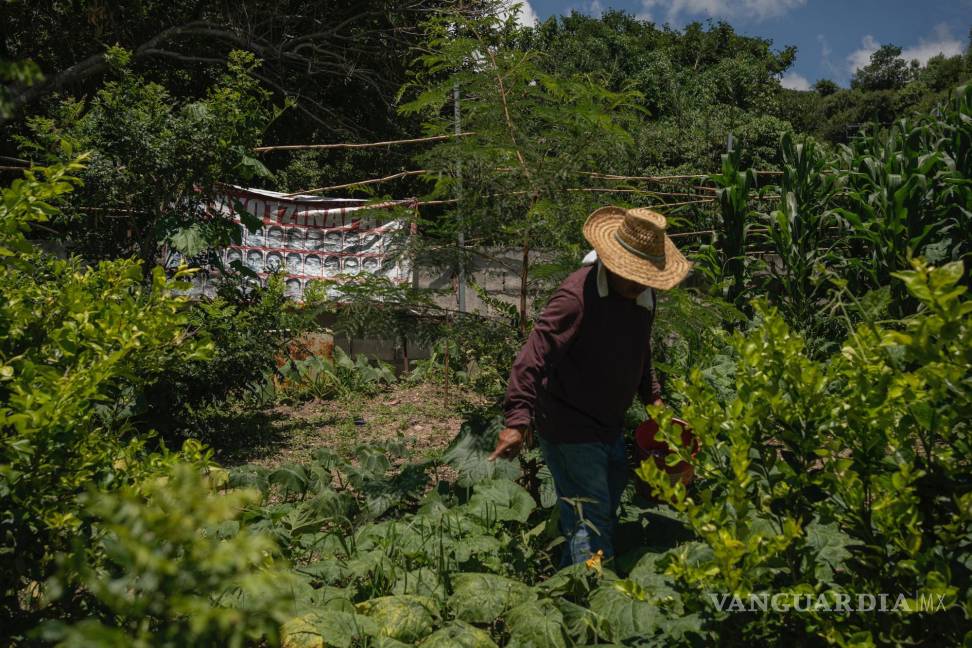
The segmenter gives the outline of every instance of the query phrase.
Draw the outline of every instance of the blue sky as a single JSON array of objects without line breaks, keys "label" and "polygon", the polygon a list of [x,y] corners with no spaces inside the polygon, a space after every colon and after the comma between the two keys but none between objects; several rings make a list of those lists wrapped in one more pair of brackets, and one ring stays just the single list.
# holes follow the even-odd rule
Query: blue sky
[{"label": "blue sky", "polygon": [[573,11],[596,15],[609,8],[621,9],[652,22],[680,27],[694,20],[726,20],[743,34],[771,39],[776,47],[795,45],[798,49],[796,63],[782,80],[785,86],[804,89],[819,78],[828,78],[847,86],[855,68],[867,63],[870,55],[881,44],[892,43],[903,48],[905,56],[923,61],[940,52],[950,55],[963,52],[968,43],[969,31],[972,26],[972,0],[613,0],[518,0],[524,4],[520,20],[530,21]]}]

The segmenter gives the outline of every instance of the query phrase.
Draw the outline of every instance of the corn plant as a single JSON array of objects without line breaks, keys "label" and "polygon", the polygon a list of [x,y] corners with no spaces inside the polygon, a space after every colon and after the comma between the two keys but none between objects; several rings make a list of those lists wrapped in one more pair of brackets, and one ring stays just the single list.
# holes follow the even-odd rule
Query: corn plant
[{"label": "corn plant", "polygon": [[820,278],[819,267],[835,268],[842,265],[840,228],[841,222],[833,206],[833,199],[844,180],[840,175],[827,172],[828,160],[810,138],[795,141],[789,132],[781,138],[782,174],[779,184],[780,200],[779,208],[763,216],[767,229],[764,236],[775,258],[768,264],[769,288],[774,300],[789,324],[816,338],[826,325],[820,312],[828,300],[829,283]]},{"label": "corn plant", "polygon": [[[899,120],[885,133],[860,137],[841,150],[840,163],[848,178],[848,207],[840,212],[853,227],[853,236],[863,242],[865,257],[857,262],[872,287],[888,285],[893,272],[907,270],[912,256],[924,256],[935,261],[963,259],[970,253],[972,192],[972,160],[969,151],[972,133],[972,89],[965,87],[957,90],[949,103],[942,105],[938,115],[921,116],[915,120]],[[893,306],[897,315],[913,312],[918,304],[899,283],[892,285]]]},{"label": "corn plant", "polygon": [[749,230],[753,220],[749,203],[750,195],[757,185],[756,174],[751,170],[743,170],[740,160],[742,154],[737,150],[732,150],[722,155],[722,173],[707,177],[716,184],[721,216],[721,228],[717,233],[715,244],[718,254],[718,267],[709,267],[709,275],[719,280],[718,285],[722,284],[722,296],[733,305],[740,306],[746,289],[747,273],[747,246]]}]

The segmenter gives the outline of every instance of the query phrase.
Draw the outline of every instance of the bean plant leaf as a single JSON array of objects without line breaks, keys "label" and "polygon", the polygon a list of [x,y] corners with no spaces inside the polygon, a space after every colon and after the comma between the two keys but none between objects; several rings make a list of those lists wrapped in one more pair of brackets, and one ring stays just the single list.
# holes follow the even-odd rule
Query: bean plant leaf
[{"label": "bean plant leaf", "polygon": [[490,638],[489,634],[482,630],[461,621],[454,621],[447,626],[436,631],[430,635],[418,645],[422,648],[497,648],[497,644]]},{"label": "bean plant leaf", "polygon": [[473,515],[488,523],[507,521],[514,521],[525,523],[536,506],[535,502],[529,492],[514,482],[506,480],[493,480],[475,485],[473,495],[467,505],[468,511]]},{"label": "bean plant leaf", "polygon": [[350,648],[354,642],[364,636],[376,634],[377,628],[375,623],[367,617],[350,613],[324,609],[310,612],[294,618],[284,623],[281,630],[283,648],[323,648],[327,646],[334,646],[338,648]]},{"label": "bean plant leaf", "polygon": [[491,623],[515,606],[536,596],[526,584],[499,575],[484,573],[459,573],[452,575],[453,594],[449,601],[449,606],[459,619],[474,623]]},{"label": "bean plant leaf", "polygon": [[658,626],[661,616],[658,608],[648,595],[642,600],[622,586],[626,581],[617,582],[603,586],[594,591],[590,598],[590,609],[607,619],[614,631],[614,639],[620,641],[635,637],[644,637],[653,635]]},{"label": "bean plant leaf", "polygon": [[426,567],[423,567],[406,572],[401,575],[392,587],[392,593],[398,595],[414,595],[425,596],[438,599],[444,599],[446,595],[444,586],[435,571]]},{"label": "bean plant leaf", "polygon": [[510,611],[506,618],[507,625],[510,630],[512,639],[508,646],[530,646],[534,648],[565,648],[571,643],[565,629],[563,615],[549,598],[537,601],[531,601],[524,603]]},{"label": "bean plant leaf", "polygon": [[432,632],[438,615],[437,606],[431,598],[412,595],[397,595],[380,597],[359,603],[357,607],[358,611],[374,620],[377,626],[377,634],[407,643],[413,643],[423,638]]}]

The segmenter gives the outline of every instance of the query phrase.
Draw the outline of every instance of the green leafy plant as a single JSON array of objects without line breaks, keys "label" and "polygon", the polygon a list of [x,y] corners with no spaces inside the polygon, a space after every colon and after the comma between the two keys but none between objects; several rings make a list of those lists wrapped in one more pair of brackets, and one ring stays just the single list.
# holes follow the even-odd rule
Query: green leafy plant
[{"label": "green leafy plant", "polygon": [[716,184],[721,216],[721,222],[714,244],[719,253],[717,257],[704,256],[699,259],[715,261],[718,265],[709,265],[707,274],[715,281],[716,287],[721,288],[723,299],[738,307],[743,300],[748,278],[747,269],[752,262],[747,258],[749,230],[752,224],[753,216],[749,203],[752,191],[757,187],[756,175],[753,170],[742,167],[740,150],[736,149],[722,155],[722,173],[707,177]]},{"label": "green leafy plant", "polygon": [[913,312],[918,304],[899,283],[891,284],[892,273],[908,270],[911,256],[923,256],[937,262],[967,258],[970,251],[969,200],[970,161],[968,152],[972,134],[969,117],[972,112],[972,85],[957,88],[950,100],[941,106],[937,115],[924,115],[912,120],[898,120],[887,131],[860,137],[841,150],[840,167],[848,176],[848,206],[840,212],[853,228],[853,235],[863,243],[860,269],[870,287],[892,285],[892,310],[898,316]]},{"label": "green leafy plant", "polygon": [[[576,187],[581,173],[596,168],[599,161],[618,155],[632,140],[623,125],[637,111],[638,93],[628,88],[611,92],[594,76],[548,74],[542,67],[540,53],[517,42],[518,30],[512,17],[502,18],[499,3],[489,2],[480,6],[437,15],[428,22],[429,46],[416,60],[414,79],[400,92],[412,99],[401,106],[400,114],[424,116],[428,135],[452,135],[455,131],[455,110],[460,112],[466,136],[441,143],[417,157],[434,185],[431,198],[457,199],[456,207],[429,224],[430,234],[451,242],[460,235],[481,241],[480,248],[490,245],[512,245],[522,253],[519,282],[519,328],[524,337],[528,329],[528,303],[532,254],[536,248],[561,249],[578,243],[579,225],[590,210],[587,200],[566,190]],[[459,249],[460,262],[469,252]]]},{"label": "green leafy plant", "polygon": [[[972,439],[969,434],[972,304],[965,295],[962,264],[955,262],[936,269],[915,261],[913,270],[895,274],[922,309],[896,326],[881,327],[868,322],[857,327],[839,354],[824,363],[810,359],[802,337],[791,332],[778,312],[759,305],[760,324],[751,333],[735,335],[738,356],[735,397],[726,404],[696,371],[681,387],[687,395],[683,413],[704,448],[695,464],[700,489],[692,494],[649,461],[642,464],[638,474],[684,515],[700,540],[675,549],[663,564],[666,574],[675,580],[687,608],[702,615],[708,627],[725,642],[748,641],[757,634],[772,644],[810,634],[839,645],[862,646],[890,640],[957,644],[967,640],[970,573],[967,564],[972,492],[966,459]],[[757,610],[738,615],[716,607],[708,594],[743,597],[766,592],[788,596],[809,595],[832,608],[840,597],[884,593],[902,601],[891,615],[849,611],[839,615],[817,608],[795,616]],[[674,427],[666,425],[669,445],[676,451],[671,461],[692,460]],[[933,609],[914,614],[922,599],[935,601]],[[665,422],[672,414],[659,411],[654,413]]]},{"label": "green leafy plant", "polygon": [[56,216],[56,203],[75,188],[84,157],[74,162],[33,169],[3,191],[0,206],[0,436],[0,548],[5,566],[0,582],[0,610],[8,620],[3,631],[13,634],[23,629],[38,612],[27,594],[52,573],[56,553],[65,550],[72,540],[90,533],[77,497],[92,485],[109,490],[157,472],[167,456],[150,454],[149,437],[134,438],[128,416],[140,383],[134,372],[142,355],[172,353],[187,361],[205,357],[210,350],[205,340],[186,336],[186,300],[174,292],[186,287],[187,272],[179,271],[171,280],[157,267],[145,277],[139,263],[132,260],[109,261],[87,266],[77,258],[61,259],[41,253],[24,237],[34,224]]},{"label": "green leafy plant", "polygon": [[824,337],[834,324],[825,317],[829,285],[822,276],[821,268],[839,272],[843,261],[839,246],[843,243],[842,224],[834,208],[834,198],[846,179],[827,168],[828,159],[814,142],[806,137],[797,142],[789,133],[781,139],[782,173],[779,181],[780,207],[764,217],[767,229],[765,238],[775,259],[767,265],[770,294],[789,324],[812,338]]},{"label": "green leafy plant", "polygon": [[241,647],[252,641],[279,643],[280,626],[292,616],[294,576],[281,559],[271,535],[238,525],[244,508],[259,501],[259,491],[236,490],[221,494],[214,489],[227,475],[219,470],[203,478],[197,466],[175,465],[167,475],[115,493],[92,493],[87,499],[94,529],[94,543],[76,542],[66,583],[56,583],[58,590],[78,581],[97,604],[89,617],[73,624],[53,621],[41,626],[41,636],[62,646],[91,645],[120,646],[196,646],[207,643]]},{"label": "green leafy plant", "polygon": [[[83,253],[89,259],[113,259],[134,255],[141,259],[147,274],[161,257],[192,258],[214,247],[240,242],[240,227],[226,218],[211,216],[204,207],[221,191],[220,184],[270,174],[250,153],[274,114],[266,106],[268,97],[252,76],[259,65],[252,53],[236,52],[229,56],[225,74],[199,101],[178,101],[162,86],[137,75],[130,66],[130,52],[115,47],[106,54],[117,76],[98,90],[89,102],[66,99],[53,117],[37,116],[30,119],[31,137],[18,137],[25,154],[37,160],[59,155],[58,142],[67,137],[80,148],[91,151],[89,162],[83,172],[84,187],[67,199],[63,214],[56,223],[72,251]],[[248,219],[249,227],[258,227],[260,222]]]}]

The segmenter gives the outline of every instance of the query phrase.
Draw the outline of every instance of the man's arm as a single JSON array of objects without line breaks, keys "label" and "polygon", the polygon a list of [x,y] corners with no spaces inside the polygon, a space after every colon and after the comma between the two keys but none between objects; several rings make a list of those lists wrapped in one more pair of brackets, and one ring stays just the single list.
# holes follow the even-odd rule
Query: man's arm
[{"label": "man's arm", "polygon": [[532,418],[538,389],[548,368],[555,364],[579,328],[582,316],[581,302],[574,295],[558,291],[550,301],[534,327],[512,366],[504,407],[506,427],[500,434],[498,443],[490,458],[517,456]]},{"label": "man's arm", "polygon": [[663,404],[662,399],[661,386],[654,368],[652,354],[652,347],[649,333],[648,337],[646,354],[642,376],[638,391],[641,401],[645,404]]}]

